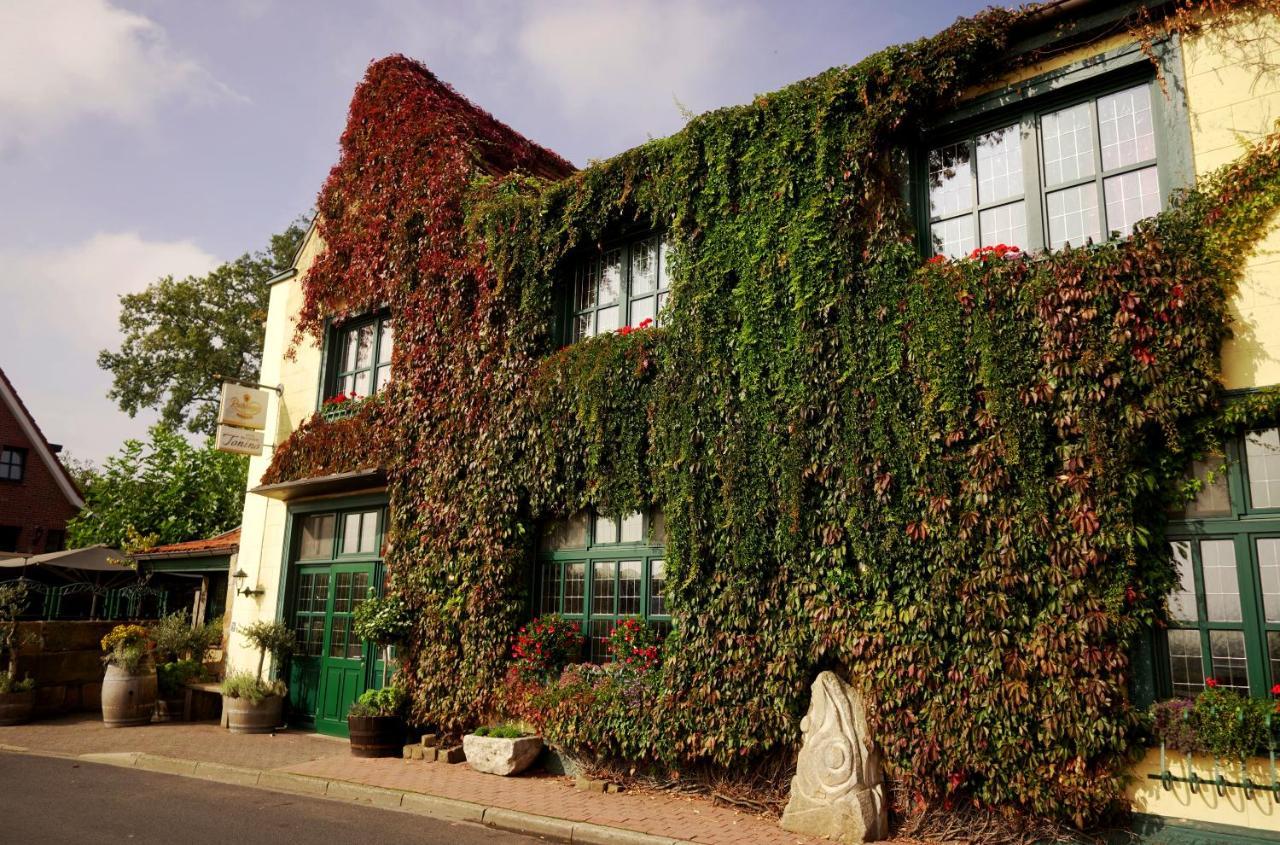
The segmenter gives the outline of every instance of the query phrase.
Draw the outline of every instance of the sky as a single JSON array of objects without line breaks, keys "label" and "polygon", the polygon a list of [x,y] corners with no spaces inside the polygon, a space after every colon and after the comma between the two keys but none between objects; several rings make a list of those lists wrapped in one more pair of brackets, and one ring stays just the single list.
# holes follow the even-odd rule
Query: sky
[{"label": "sky", "polygon": [[398,52],[420,60],[460,92],[521,132],[581,166],[680,129],[687,115],[741,102],[837,65],[849,64],[887,45],[929,35],[988,4],[969,0],[813,0],[467,0],[0,0],[0,293],[6,312],[0,324],[0,363],[48,437],[77,458],[101,462],[128,437],[144,437],[154,413],[128,418],[106,395],[112,379],[95,364],[99,349],[118,348],[118,297],[168,275],[198,274],[266,243],[270,235],[310,209],[337,152],[350,95],[370,61]]}]

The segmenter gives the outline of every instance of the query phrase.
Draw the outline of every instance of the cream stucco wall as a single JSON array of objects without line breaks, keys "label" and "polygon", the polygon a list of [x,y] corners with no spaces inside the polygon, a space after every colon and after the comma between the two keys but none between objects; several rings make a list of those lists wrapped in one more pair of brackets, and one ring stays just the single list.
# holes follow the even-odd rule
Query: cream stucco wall
[{"label": "cream stucco wall", "polygon": [[[1231,30],[1185,38],[1183,46],[1186,92],[1190,114],[1192,144],[1196,177],[1202,176],[1240,156],[1248,142],[1255,142],[1273,130],[1280,115],[1280,23],[1272,16],[1243,24]],[[1235,336],[1223,349],[1224,382],[1228,388],[1262,387],[1280,383],[1280,228],[1273,223],[1270,234],[1258,247],[1248,262],[1243,282],[1232,304]]]},{"label": "cream stucco wall", "polygon": [[[1231,825],[1261,832],[1280,834],[1280,807],[1268,792],[1256,791],[1246,800],[1243,789],[1226,787],[1220,797],[1215,787],[1201,783],[1194,794],[1189,783],[1172,783],[1167,791],[1162,783],[1147,776],[1161,773],[1159,749],[1152,749],[1130,773],[1134,776],[1127,793],[1135,812],[1207,823]],[[1197,756],[1189,765],[1185,755],[1168,754],[1166,763],[1174,776],[1189,777],[1192,770],[1202,780],[1212,780],[1215,775],[1212,758]],[[1253,783],[1269,785],[1273,776],[1267,758],[1253,758],[1247,762],[1247,775]],[[1240,768],[1237,762],[1221,770],[1224,779],[1242,783]]]},{"label": "cream stucco wall", "polygon": [[[299,343],[291,360],[285,356],[293,340],[295,315],[299,313],[303,300],[301,280],[322,250],[322,242],[313,228],[302,246],[295,264],[296,276],[273,285],[270,295],[260,380],[263,384],[283,385],[283,396],[270,399],[263,456],[250,458],[248,488],[256,487],[271,461],[272,450],[317,409],[321,351],[313,341]],[[255,669],[258,656],[235,631],[259,619],[270,620],[276,618],[287,509],[283,502],[250,493],[246,495],[237,565],[247,573],[246,584],[266,591],[257,597],[236,596],[231,608],[231,633],[228,654],[228,669]]]}]

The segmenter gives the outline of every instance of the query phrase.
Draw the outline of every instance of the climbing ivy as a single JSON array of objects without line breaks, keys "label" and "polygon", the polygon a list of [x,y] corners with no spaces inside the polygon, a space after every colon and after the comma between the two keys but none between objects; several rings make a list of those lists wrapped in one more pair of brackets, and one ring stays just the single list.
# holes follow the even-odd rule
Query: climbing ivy
[{"label": "climbing ivy", "polygon": [[[873,727],[891,774],[928,799],[960,797],[1087,824],[1116,805],[1137,719],[1128,697],[1131,644],[1158,616],[1172,577],[1157,540],[1176,480],[1220,414],[1219,349],[1228,335],[1227,303],[1243,261],[1280,200],[1280,149],[1272,139],[1121,241],[1032,257],[1007,249],[922,265],[901,191],[899,151],[970,86],[982,81],[1027,13],[992,9],[928,38],[691,121],[684,130],[578,172],[472,107],[417,64],[398,56],[373,64],[354,97],[340,157],[318,201],[325,252],[307,275],[299,334],[388,303],[397,325],[394,386],[378,413],[392,507],[388,571],[416,619],[403,662],[415,718],[453,732],[475,724],[498,705],[514,632],[525,619],[534,536],[542,523],[588,505],[610,515],[660,505],[667,518],[668,595],[676,622],[658,667],[618,695],[571,697],[591,685],[576,673],[561,694],[553,684],[534,697],[554,710],[544,729],[581,750],[676,766],[708,762],[729,768],[793,746],[814,672],[836,666],[870,695]],[[675,255],[673,299],[663,328],[600,337],[556,351],[553,293],[568,261],[629,226],[665,230]],[[273,478],[331,472],[358,421],[314,421],[276,451]]]}]

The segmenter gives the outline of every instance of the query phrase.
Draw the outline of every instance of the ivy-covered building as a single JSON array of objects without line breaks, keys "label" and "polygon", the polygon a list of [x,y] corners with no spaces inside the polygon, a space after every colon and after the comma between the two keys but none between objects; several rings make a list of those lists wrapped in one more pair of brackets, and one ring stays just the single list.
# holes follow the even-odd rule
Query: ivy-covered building
[{"label": "ivy-covered building", "polygon": [[[374,63],[354,95],[340,159],[318,197],[319,215],[291,268],[273,280],[261,382],[284,386],[269,412],[266,456],[252,459],[238,563],[253,583],[232,608],[233,629],[258,619],[287,619],[300,644],[285,673],[293,723],[342,735],[349,702],[381,676],[373,648],[350,633],[353,606],[372,591],[395,590],[414,612],[414,632],[397,657],[417,722],[456,732],[501,714],[533,720],[552,742],[579,753],[661,766],[745,768],[794,754],[810,681],[832,667],[867,691],[889,775],[939,805],[958,797],[1089,826],[1127,805],[1143,816],[1221,826],[1213,837],[1280,832],[1272,772],[1260,762],[1239,795],[1146,776],[1162,771],[1141,715],[1151,702],[1214,687],[1268,700],[1280,676],[1280,238],[1270,220],[1280,196],[1275,120],[1280,117],[1280,28],[1271,3],[1065,2],[1017,12],[993,10],[928,38],[694,120],[682,131],[580,171],[466,101],[419,64],[398,56]],[[572,670],[531,692],[509,674],[512,636],[522,623],[550,612],[581,624],[584,663],[609,663],[608,636],[621,620],[641,619],[664,640],[659,665],[631,674]],[[254,660],[232,637],[231,664]]]}]

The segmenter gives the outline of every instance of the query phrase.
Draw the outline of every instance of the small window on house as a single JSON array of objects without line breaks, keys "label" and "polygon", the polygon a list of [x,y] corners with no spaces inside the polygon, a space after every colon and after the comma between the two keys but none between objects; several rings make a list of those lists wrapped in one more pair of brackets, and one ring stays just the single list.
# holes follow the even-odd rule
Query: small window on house
[{"label": "small window on house", "polygon": [[21,528],[17,526],[8,526],[0,525],[0,552],[16,552],[18,549],[18,544],[21,533]]},{"label": "small window on house", "polygon": [[341,555],[369,555],[378,553],[378,530],[379,510],[345,513],[343,517]]},{"label": "small window on house", "polygon": [[8,446],[0,447],[0,480],[22,481],[25,473],[27,450],[23,448]]},{"label": "small window on house", "polygon": [[47,553],[64,550],[65,548],[65,530],[61,529],[48,529],[45,535],[44,552]]},{"label": "small window on house", "polygon": [[566,319],[568,341],[574,342],[627,327],[638,328],[661,324],[670,292],[669,249],[667,242],[658,235],[651,235],[609,247],[602,252],[579,260],[572,267]]},{"label": "small window on house", "polygon": [[303,517],[301,521],[302,533],[299,552],[300,559],[324,559],[332,557],[333,553],[334,530],[336,517],[331,513],[324,514],[310,514]]},{"label": "small window on house", "polygon": [[1135,223],[1162,210],[1163,196],[1158,166],[1155,109],[1150,83],[1143,83],[1046,110],[1033,108],[1010,117],[1007,124],[988,131],[976,132],[932,147],[927,154],[928,233],[932,252],[953,258],[965,256],[976,247],[1002,243],[1030,250],[1079,246],[1114,236],[1129,236]]},{"label": "small window on house", "polygon": [[609,662],[608,637],[619,621],[628,618],[643,619],[664,635],[670,628],[670,611],[666,596],[665,552],[658,538],[666,539],[660,510],[655,509],[644,513],[633,513],[617,518],[581,513],[548,526],[544,532],[536,569],[534,613],[557,613],[580,623],[585,640],[584,657],[594,663]]},{"label": "small window on house", "polygon": [[386,387],[391,379],[391,365],[394,342],[394,332],[389,316],[384,315],[341,325],[332,330],[329,339],[331,353],[330,374],[325,393],[325,399],[344,393],[347,397],[365,398]]},{"label": "small window on house", "polygon": [[1255,509],[1273,509],[1280,508],[1280,429],[1271,428],[1264,430],[1250,432],[1245,439],[1245,459],[1247,466],[1247,480],[1251,505]]}]

